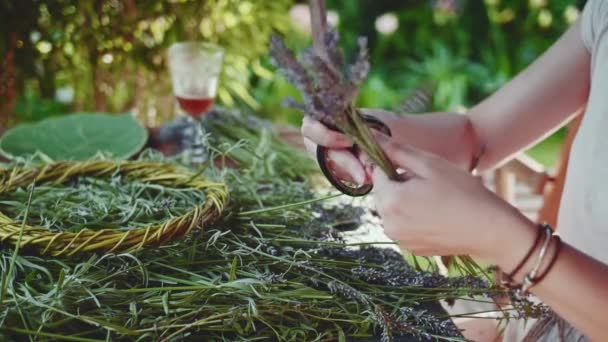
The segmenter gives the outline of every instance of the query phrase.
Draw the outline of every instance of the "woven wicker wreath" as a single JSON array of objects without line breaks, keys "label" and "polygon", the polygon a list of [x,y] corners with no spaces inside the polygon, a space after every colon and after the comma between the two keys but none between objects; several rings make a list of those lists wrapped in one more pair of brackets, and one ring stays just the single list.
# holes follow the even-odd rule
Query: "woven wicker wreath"
[{"label": "woven wicker wreath", "polygon": [[77,233],[69,232],[53,232],[43,227],[25,226],[20,241],[19,238],[22,222],[17,222],[0,212],[0,242],[7,242],[14,245],[20,242],[20,246],[33,246],[40,250],[41,254],[62,255],[72,255],[76,253],[97,251],[111,253],[126,252],[136,250],[146,246],[161,245],[184,236],[196,228],[203,228],[220,216],[228,200],[228,192],[225,184],[215,182],[198,177],[184,169],[171,164],[155,162],[123,161],[97,161],[75,162],[68,161],[54,163],[35,169],[16,168],[0,170],[0,194],[33,184],[48,183],[61,184],[76,176],[105,177],[120,174],[128,179],[174,187],[193,188],[203,191],[206,196],[206,201],[184,215],[170,219],[162,224],[122,231],[111,229],[83,229]]}]

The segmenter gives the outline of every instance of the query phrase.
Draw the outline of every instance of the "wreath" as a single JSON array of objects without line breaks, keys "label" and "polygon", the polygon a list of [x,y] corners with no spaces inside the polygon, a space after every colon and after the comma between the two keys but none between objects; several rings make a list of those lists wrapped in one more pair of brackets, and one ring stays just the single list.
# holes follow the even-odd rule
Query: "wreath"
[{"label": "wreath", "polygon": [[65,161],[48,164],[38,168],[17,167],[0,170],[0,195],[11,192],[17,189],[44,183],[62,184],[79,177],[107,178],[119,175],[130,181],[137,181],[179,188],[189,188],[202,191],[205,195],[205,202],[196,205],[190,212],[171,218],[162,223],[143,227],[121,230],[111,228],[91,229],[86,227],[77,232],[55,231],[39,226],[32,226],[9,217],[0,211],[0,242],[5,242],[22,247],[30,246],[40,250],[41,254],[62,255],[70,256],[82,252],[124,253],[140,249],[147,246],[157,246],[182,237],[197,228],[203,228],[219,218],[228,201],[228,191],[225,184],[206,179],[185,169],[172,164],[157,162],[133,161],[108,161],[101,160],[80,162]]}]

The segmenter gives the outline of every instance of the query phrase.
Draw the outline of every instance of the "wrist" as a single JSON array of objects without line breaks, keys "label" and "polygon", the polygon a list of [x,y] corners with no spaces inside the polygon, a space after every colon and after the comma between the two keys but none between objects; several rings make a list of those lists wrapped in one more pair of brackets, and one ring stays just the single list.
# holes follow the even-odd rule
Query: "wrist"
[{"label": "wrist", "polygon": [[495,229],[491,229],[488,233],[490,235],[489,240],[480,256],[485,260],[498,266],[506,272],[511,272],[526,254],[534,243],[538,230],[537,225],[526,217],[514,207],[509,205],[492,223]]}]

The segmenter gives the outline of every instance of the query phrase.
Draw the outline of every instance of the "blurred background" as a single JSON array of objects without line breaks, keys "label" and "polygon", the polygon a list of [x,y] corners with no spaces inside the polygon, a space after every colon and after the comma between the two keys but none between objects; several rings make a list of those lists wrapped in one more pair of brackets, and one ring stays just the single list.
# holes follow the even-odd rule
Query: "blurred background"
[{"label": "blurred background", "polygon": [[[300,50],[311,44],[307,2],[284,0],[149,0],[145,1],[125,0],[0,0],[0,131],[19,124],[80,111],[122,113],[131,111],[146,127],[157,127],[173,119],[177,113],[166,65],[166,50],[172,42],[184,40],[202,40],[217,43],[227,49],[217,99],[219,104],[282,123],[298,124],[302,114],[281,107],[281,101],[285,95],[297,96],[295,89],[274,72],[268,61],[267,53],[269,36],[274,32],[284,36],[290,46]],[[345,51],[354,51],[357,36],[368,36],[372,61],[372,71],[360,94],[359,106],[393,109],[415,89],[430,79],[436,83],[432,110],[463,111],[498,88],[542,53],[578,18],[585,1],[575,0],[428,0],[412,1],[378,0],[327,0],[329,23],[339,30]],[[559,131],[529,152],[532,156],[547,166],[553,166],[565,132]]]}]

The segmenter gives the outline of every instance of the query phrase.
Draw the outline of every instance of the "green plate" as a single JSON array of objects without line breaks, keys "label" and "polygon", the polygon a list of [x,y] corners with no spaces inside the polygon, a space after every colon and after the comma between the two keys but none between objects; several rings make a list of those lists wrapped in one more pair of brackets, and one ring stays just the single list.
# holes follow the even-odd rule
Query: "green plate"
[{"label": "green plate", "polygon": [[5,157],[12,159],[16,157],[26,157],[37,153],[41,153],[54,160],[86,160],[101,152],[118,159],[127,159],[139,151],[146,143],[148,134],[147,130],[130,114],[81,113],[77,113],[55,118],[51,118],[35,123],[20,125],[8,131],[0,141],[0,150]]}]

